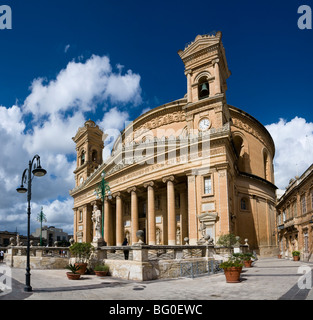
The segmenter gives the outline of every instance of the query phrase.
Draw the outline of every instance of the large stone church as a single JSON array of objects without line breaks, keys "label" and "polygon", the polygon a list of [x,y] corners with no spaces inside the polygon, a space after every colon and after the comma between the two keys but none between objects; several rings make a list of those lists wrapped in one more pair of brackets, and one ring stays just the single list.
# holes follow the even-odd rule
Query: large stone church
[{"label": "large stone church", "polygon": [[[77,167],[74,172],[76,185],[70,193],[74,200],[74,239],[79,242],[92,242],[96,232],[93,214],[97,208],[102,211],[101,224],[101,235],[107,245],[121,245],[125,236],[131,244],[138,241],[136,233],[139,229],[144,231],[144,242],[151,245],[199,244],[207,234],[215,243],[221,235],[231,233],[240,236],[241,240],[247,239],[251,249],[256,251],[261,255],[270,255],[276,250],[275,223],[275,191],[273,165],[275,146],[269,133],[259,121],[244,111],[228,104],[226,100],[227,80],[230,75],[223,45],[221,31],[213,35],[199,35],[182,50],[177,51],[185,67],[187,94],[180,99],[155,108],[140,116],[127,126],[115,142],[110,157],[104,161],[102,157],[105,137],[102,130],[90,119],[77,132],[73,139],[76,144],[77,158]],[[98,197],[95,191],[104,179],[106,183],[105,195]]]}]

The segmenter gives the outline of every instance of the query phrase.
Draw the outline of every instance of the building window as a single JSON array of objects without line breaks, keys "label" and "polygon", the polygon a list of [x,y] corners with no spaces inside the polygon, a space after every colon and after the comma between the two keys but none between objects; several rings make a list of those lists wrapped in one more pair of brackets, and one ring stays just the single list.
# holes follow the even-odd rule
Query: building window
[{"label": "building window", "polygon": [[83,219],[83,212],[81,211],[79,211],[79,221],[82,221]]},{"label": "building window", "polygon": [[209,177],[204,177],[204,194],[212,194],[212,181],[211,176],[207,176]]},{"label": "building window", "polygon": [[92,160],[93,162],[97,162],[97,151],[94,150],[92,153]]},{"label": "building window", "polygon": [[278,225],[281,225],[281,214],[279,214],[278,217]]},{"label": "building window", "polygon": [[248,210],[248,202],[246,198],[242,198],[240,204],[241,211],[242,210]]},{"label": "building window", "polygon": [[86,152],[82,151],[81,158],[81,164],[82,166],[85,162],[85,153]]},{"label": "building window", "polygon": [[304,194],[301,199],[301,213],[304,214],[306,213],[306,199]]},{"label": "building window", "polygon": [[283,222],[287,221],[286,220],[286,213],[287,212],[283,211]]}]

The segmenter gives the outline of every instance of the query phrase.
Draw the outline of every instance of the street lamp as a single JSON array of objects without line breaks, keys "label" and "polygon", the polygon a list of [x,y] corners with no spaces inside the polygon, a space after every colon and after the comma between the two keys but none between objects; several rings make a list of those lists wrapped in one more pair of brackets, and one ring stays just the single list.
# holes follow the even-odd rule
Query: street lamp
[{"label": "street lamp", "polygon": [[[30,162],[29,160],[29,165],[27,169],[25,169],[23,173],[21,182],[21,186],[16,189],[18,193],[27,193],[28,208],[27,209],[28,220],[27,233],[27,251],[26,274],[26,284],[23,291],[29,292],[33,291],[30,285],[30,218],[31,210],[30,206],[31,194],[31,185],[33,176],[42,177],[48,172],[40,166],[40,156],[36,154]],[[27,188],[23,186],[25,182],[25,185],[27,181]],[[35,159],[37,161],[34,163]]]},{"label": "street lamp", "polygon": [[97,199],[101,198],[102,202],[102,239],[104,239],[104,199],[106,196],[110,199],[112,199],[111,191],[108,183],[105,179],[105,173],[104,170],[101,174],[101,180],[97,188],[95,189],[94,194],[95,195],[97,196]]}]

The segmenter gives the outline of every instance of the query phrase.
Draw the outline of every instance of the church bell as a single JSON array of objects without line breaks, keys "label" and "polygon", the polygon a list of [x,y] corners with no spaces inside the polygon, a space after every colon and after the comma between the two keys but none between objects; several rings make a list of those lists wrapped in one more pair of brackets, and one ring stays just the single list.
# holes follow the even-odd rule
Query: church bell
[{"label": "church bell", "polygon": [[209,90],[208,89],[207,83],[203,83],[201,87],[201,95],[204,95],[208,94]]}]

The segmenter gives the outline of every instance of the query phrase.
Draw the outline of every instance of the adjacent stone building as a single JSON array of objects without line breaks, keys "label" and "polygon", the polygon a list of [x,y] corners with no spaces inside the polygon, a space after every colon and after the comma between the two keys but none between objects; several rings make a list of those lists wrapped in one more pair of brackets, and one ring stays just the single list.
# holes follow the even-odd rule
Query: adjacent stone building
[{"label": "adjacent stone building", "polygon": [[32,233],[32,236],[39,238],[40,238],[40,234],[42,234],[42,237],[49,246],[53,246],[56,241],[61,242],[61,241],[68,242],[70,238],[70,236],[60,228],[56,228],[53,226],[43,226],[41,230],[41,228],[36,228],[36,231]]},{"label": "adjacent stone building", "polygon": [[[104,241],[109,245],[121,245],[126,236],[131,244],[137,242],[136,231],[144,230],[144,241],[148,244],[172,245],[189,243],[194,244],[200,243],[209,235],[215,244],[221,234],[233,233],[240,236],[243,241],[247,237],[251,249],[262,255],[270,255],[277,252],[275,229],[275,191],[273,165],[275,146],[269,133],[261,123],[244,111],[228,104],[226,100],[227,80],[231,74],[229,70],[222,41],[222,34],[218,32],[213,35],[200,35],[191,43],[178,53],[184,64],[187,81],[187,94],[182,98],[151,110],[140,116],[127,126],[116,141],[110,157],[103,162],[102,156],[104,132],[90,119],[77,132],[73,139],[76,144],[77,158],[77,167],[75,173],[76,187],[69,192],[74,199],[74,240],[79,241],[93,241],[96,229],[91,218],[97,207],[103,209],[102,224]],[[102,178],[103,171],[111,192],[101,201],[94,193]]]},{"label": "adjacent stone building", "polygon": [[301,176],[290,180],[289,184],[285,192],[277,203],[277,230],[280,255],[286,258],[292,258],[292,251],[300,251],[301,255],[300,259],[306,261],[313,261],[312,253],[313,251],[313,189],[313,163]]}]

